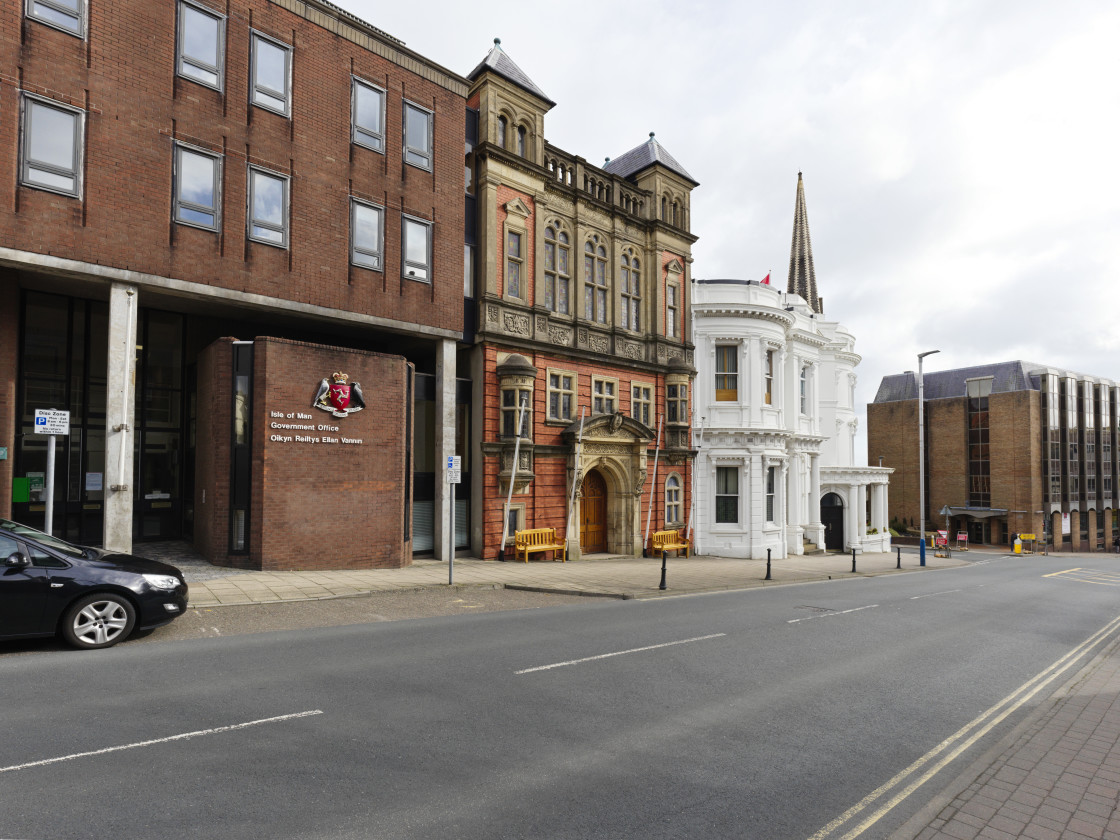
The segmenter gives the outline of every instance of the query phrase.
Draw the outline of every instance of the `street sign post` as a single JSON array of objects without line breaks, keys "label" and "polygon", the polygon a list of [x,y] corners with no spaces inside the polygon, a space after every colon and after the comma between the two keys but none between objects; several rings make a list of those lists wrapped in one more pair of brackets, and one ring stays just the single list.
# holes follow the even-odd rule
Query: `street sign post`
[{"label": "street sign post", "polygon": [[461,483],[461,456],[447,456],[447,477],[450,493],[450,504],[449,555],[449,585],[453,585],[453,569],[456,539],[455,485]]},{"label": "street sign post", "polygon": [[51,535],[53,526],[53,512],[55,465],[55,443],[57,435],[68,435],[70,427],[70,414],[68,410],[45,409],[36,409],[34,417],[34,433],[49,435],[48,441],[46,473],[44,531]]}]

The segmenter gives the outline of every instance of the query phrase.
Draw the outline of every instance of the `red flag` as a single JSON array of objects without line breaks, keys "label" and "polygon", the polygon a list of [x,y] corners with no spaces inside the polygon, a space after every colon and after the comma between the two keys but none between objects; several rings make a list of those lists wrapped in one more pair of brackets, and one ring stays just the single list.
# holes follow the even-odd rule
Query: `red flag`
[{"label": "red flag", "polygon": [[770,283],[770,274],[768,271],[768,273],[765,277],[761,282],[762,284],[769,285]]}]

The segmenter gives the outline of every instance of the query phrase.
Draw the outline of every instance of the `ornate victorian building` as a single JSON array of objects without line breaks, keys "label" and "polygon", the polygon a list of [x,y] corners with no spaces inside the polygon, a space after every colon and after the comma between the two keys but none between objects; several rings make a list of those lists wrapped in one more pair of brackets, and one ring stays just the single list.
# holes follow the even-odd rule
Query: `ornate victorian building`
[{"label": "ornate victorian building", "polygon": [[[599,168],[546,142],[543,119],[554,104],[496,43],[471,75],[468,106],[477,110],[477,141],[467,151],[468,206],[477,206],[477,230],[468,232],[467,302],[478,307],[477,333],[471,356],[472,404],[471,499],[471,548],[478,557],[495,558],[508,522],[509,546],[515,529],[549,527],[568,534],[569,553],[641,553],[647,530],[684,525],[690,496],[689,399],[693,360],[690,320],[690,264],[689,199],[696,182],[654,138]],[[511,479],[514,485],[507,522],[502,521]],[[525,405],[518,442],[518,414]]]},{"label": "ornate victorian building", "polygon": [[820,548],[882,551],[889,548],[887,489],[889,469],[856,466],[854,457],[857,423],[854,401],[858,356],[854,350],[854,337],[838,322],[825,320],[816,286],[802,181],[799,173],[788,292],[753,280],[699,280],[694,286],[693,311],[697,374],[695,397],[697,424],[695,547],[698,553],[761,559],[770,551],[775,559]]}]

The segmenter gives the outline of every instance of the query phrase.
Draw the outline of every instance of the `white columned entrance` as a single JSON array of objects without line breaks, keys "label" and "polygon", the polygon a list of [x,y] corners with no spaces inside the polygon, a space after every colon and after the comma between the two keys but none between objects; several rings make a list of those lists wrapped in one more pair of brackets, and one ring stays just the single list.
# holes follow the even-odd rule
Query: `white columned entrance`
[{"label": "white columned entrance", "polygon": [[115,282],[110,286],[107,368],[105,461],[105,485],[103,547],[114,552],[132,553],[133,509],[135,494],[133,471],[136,347],[139,298],[136,286]]}]

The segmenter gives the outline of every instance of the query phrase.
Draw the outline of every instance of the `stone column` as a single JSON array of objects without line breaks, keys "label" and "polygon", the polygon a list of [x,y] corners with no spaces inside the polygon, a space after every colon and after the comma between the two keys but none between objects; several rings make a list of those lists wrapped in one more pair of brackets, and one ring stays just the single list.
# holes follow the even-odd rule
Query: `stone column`
[{"label": "stone column", "polygon": [[867,536],[867,490],[868,488],[866,484],[859,484],[857,493],[858,503],[857,509],[858,519],[858,535],[861,541]]},{"label": "stone column", "polygon": [[860,508],[861,496],[858,485],[849,484],[848,503],[846,514],[846,531],[849,548],[856,547],[861,535],[862,522],[864,518],[863,512]]},{"label": "stone column", "polygon": [[[455,537],[451,522],[451,486],[447,480],[448,475],[447,466],[449,457],[466,453],[456,452],[456,342],[452,340],[440,340],[436,347],[436,406],[435,439],[436,463],[434,515],[434,556],[447,562],[453,557]],[[457,496],[465,485],[459,485],[454,488]]]},{"label": "stone column", "polygon": [[114,282],[110,287],[106,401],[105,485],[103,547],[114,552],[132,553],[133,511],[135,492],[133,469],[136,347],[139,298],[136,286]]}]

